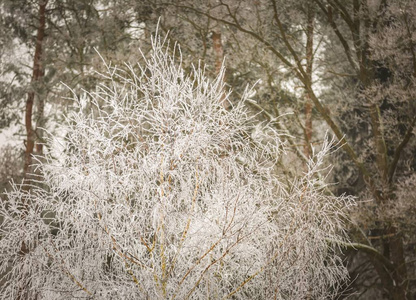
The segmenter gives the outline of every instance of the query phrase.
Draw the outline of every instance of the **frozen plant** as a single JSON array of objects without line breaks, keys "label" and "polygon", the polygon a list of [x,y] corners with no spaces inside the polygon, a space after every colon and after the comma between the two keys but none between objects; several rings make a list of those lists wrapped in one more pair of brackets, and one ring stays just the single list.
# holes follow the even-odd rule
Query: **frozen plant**
[{"label": "frozen plant", "polygon": [[317,174],[322,170],[322,159],[330,147],[329,141],[311,160],[304,178],[295,179],[289,187],[278,180],[276,163],[280,155],[285,155],[279,135],[266,124],[259,127],[244,109],[244,100],[227,111],[221,101],[227,101],[221,73],[215,81],[208,80],[200,68],[196,66],[191,75],[187,75],[159,38],[154,38],[152,54],[137,71],[127,65],[124,69],[106,65],[107,73],[102,75],[102,83],[94,90],[74,99],[76,111],[68,116],[63,131],[67,133],[63,142],[51,137],[51,143],[61,143],[61,152],[47,155],[38,165],[42,172],[42,181],[29,189],[16,184],[0,207],[2,218],[0,247],[1,299],[306,299],[328,299],[347,275],[337,254],[336,242],[345,240],[343,232],[344,211],[351,199],[324,194],[325,185]]}]

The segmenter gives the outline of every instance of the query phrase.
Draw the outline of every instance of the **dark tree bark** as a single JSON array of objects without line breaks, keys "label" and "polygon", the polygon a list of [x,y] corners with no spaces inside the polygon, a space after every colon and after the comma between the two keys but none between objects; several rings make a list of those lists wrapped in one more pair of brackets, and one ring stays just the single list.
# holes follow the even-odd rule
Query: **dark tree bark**
[{"label": "dark tree bark", "polygon": [[[31,86],[27,96],[25,115],[25,124],[27,137],[26,140],[26,144],[24,168],[24,176],[27,180],[30,172],[30,166],[32,163],[32,156],[34,151],[37,134],[33,127],[32,121],[34,102],[37,86],[44,75],[44,69],[42,63],[42,59],[43,45],[45,37],[46,17],[46,7],[48,0],[39,0],[39,22],[37,30],[36,43],[33,64],[33,71],[31,81]],[[40,104],[39,106],[42,110],[43,104],[43,99],[40,99]],[[37,151],[42,151],[42,145],[37,146]]]},{"label": "dark tree bark", "polygon": [[[313,49],[314,30],[315,16],[315,10],[314,5],[312,2],[308,4],[307,21],[307,27],[306,36],[307,40],[306,45],[306,75],[311,83],[312,85],[313,61],[314,56]],[[310,157],[311,153],[311,142],[313,129],[312,126],[312,112],[313,104],[307,92],[304,98],[306,98],[305,109],[305,140],[304,153],[306,157]]]},{"label": "dark tree bark", "polygon": [[[31,86],[26,100],[25,123],[27,137],[26,141],[26,145],[23,177],[30,183],[30,167],[32,163],[32,157],[35,146],[36,138],[37,137],[36,132],[33,128],[32,121],[34,101],[37,88],[37,85],[44,75],[44,71],[42,63],[42,50],[45,37],[46,17],[46,7],[48,0],[39,0],[39,24],[37,29],[37,33],[32,75],[31,82]],[[22,287],[16,297],[17,300],[22,300],[27,299],[32,292],[25,287]],[[31,251],[23,240],[19,253],[23,256]],[[43,113],[43,99],[40,99],[40,111],[37,113]],[[41,144],[37,149],[40,153],[42,150]],[[29,189],[29,184],[24,187]]]}]

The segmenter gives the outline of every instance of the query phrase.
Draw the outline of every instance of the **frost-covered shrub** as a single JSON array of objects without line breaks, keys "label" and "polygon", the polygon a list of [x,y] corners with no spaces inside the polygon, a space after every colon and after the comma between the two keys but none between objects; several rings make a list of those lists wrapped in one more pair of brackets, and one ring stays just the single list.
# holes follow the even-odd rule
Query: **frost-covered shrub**
[{"label": "frost-covered shrub", "polygon": [[244,101],[226,111],[222,73],[215,81],[209,81],[197,66],[188,77],[159,40],[154,39],[152,54],[138,74],[128,67],[124,70],[108,65],[100,86],[80,98],[75,97],[76,112],[69,115],[63,129],[66,135],[64,140],[50,138],[58,147],[38,164],[43,176],[40,184],[28,190],[16,185],[0,208],[4,220],[1,225],[0,264],[3,277],[0,295],[4,299],[273,299],[327,298],[347,275],[336,253],[335,243],[343,239],[343,211],[350,200],[326,195],[318,173],[330,143],[312,158],[304,177],[296,179],[288,187],[279,180],[276,163],[281,155],[285,155],[279,135],[266,125],[256,126],[244,108]]}]

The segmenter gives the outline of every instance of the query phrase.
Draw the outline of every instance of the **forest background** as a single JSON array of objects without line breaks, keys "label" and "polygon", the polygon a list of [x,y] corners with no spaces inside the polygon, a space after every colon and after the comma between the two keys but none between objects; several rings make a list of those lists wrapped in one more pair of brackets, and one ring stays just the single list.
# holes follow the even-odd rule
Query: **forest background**
[{"label": "forest background", "polygon": [[43,127],[52,132],[71,110],[71,104],[65,99],[71,95],[62,82],[78,93],[95,87],[100,78],[95,72],[102,64],[98,51],[105,60],[118,65],[128,62],[133,64],[144,59],[138,49],[150,51],[150,40],[159,21],[159,30],[173,42],[180,44],[184,70],[191,72],[191,64],[201,64],[213,78],[218,75],[224,62],[226,70],[223,81],[234,92],[229,101],[238,102],[247,85],[255,86],[247,104],[259,123],[268,122],[285,135],[290,154],[280,161],[281,171],[288,181],[305,170],[306,160],[314,154],[312,149],[321,145],[326,132],[335,136],[342,147],[328,158],[334,167],[328,181],[337,183],[330,187],[332,194],[356,195],[358,205],[350,212],[349,235],[352,242],[343,249],[351,280],[339,298],[358,299],[414,299],[416,292],[416,172],[416,147],[415,134],[416,112],[416,4],[410,0],[294,0],[290,1],[272,0],[216,0],[150,1],[118,0],[4,0],[0,5],[0,182],[2,190],[8,189],[10,180],[17,182],[31,174],[32,154],[41,155],[49,150],[45,141]]}]

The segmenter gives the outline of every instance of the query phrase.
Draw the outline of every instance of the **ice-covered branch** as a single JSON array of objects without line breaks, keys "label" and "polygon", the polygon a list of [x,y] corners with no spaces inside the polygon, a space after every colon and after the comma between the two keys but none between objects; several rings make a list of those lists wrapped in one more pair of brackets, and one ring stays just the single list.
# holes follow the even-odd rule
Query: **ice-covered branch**
[{"label": "ice-covered branch", "polygon": [[[39,165],[43,173],[43,184],[28,191],[15,188],[0,205],[0,214],[5,218],[0,227],[0,270],[5,284],[0,287],[0,299],[15,298],[24,291],[27,299],[70,299],[93,296],[99,299],[217,299],[229,296],[238,299],[302,298],[306,295],[325,299],[347,275],[335,248],[327,243],[327,239],[345,241],[343,230],[344,210],[350,199],[324,195],[325,183],[315,175],[323,169],[323,157],[329,149],[328,145],[314,156],[304,177],[295,179],[290,186],[283,184],[277,174],[277,159],[283,155],[281,137],[270,125],[255,127],[244,105],[245,97],[227,111],[221,101],[228,101],[221,78],[223,69],[215,80],[208,80],[201,69],[196,66],[191,75],[187,75],[165,46],[165,42],[156,36],[153,40],[153,52],[142,66],[113,66],[109,63],[100,85],[74,101],[77,110],[69,115],[63,129],[66,133],[60,154],[49,154]],[[22,243],[28,248],[25,254],[20,251]]]}]

